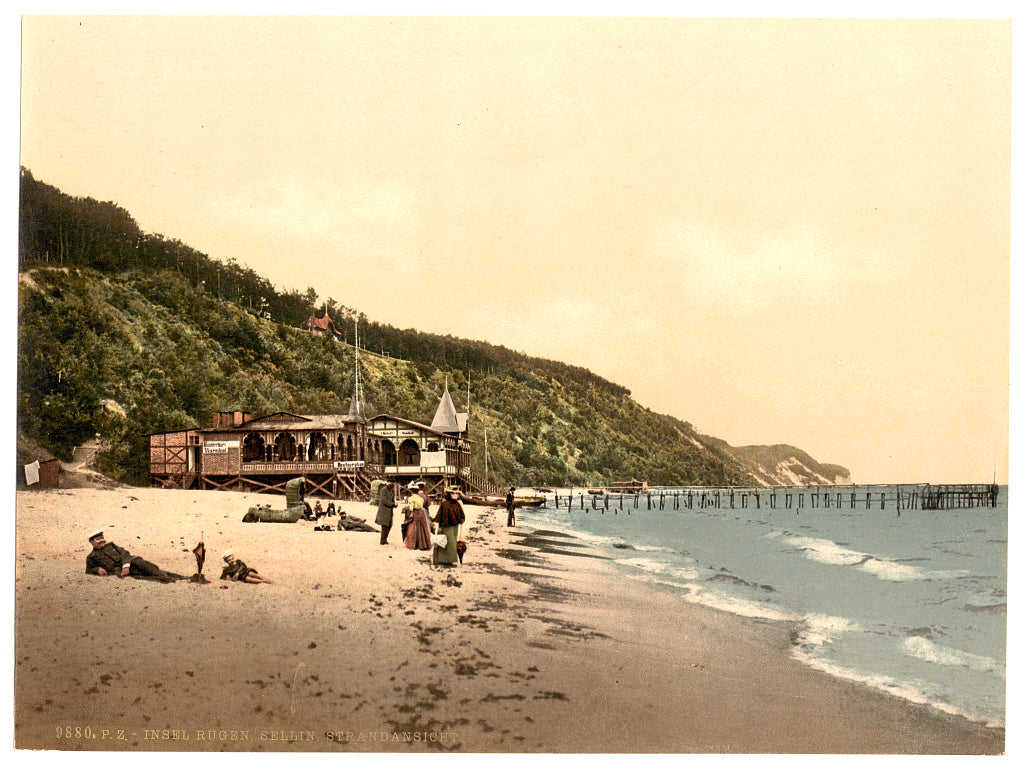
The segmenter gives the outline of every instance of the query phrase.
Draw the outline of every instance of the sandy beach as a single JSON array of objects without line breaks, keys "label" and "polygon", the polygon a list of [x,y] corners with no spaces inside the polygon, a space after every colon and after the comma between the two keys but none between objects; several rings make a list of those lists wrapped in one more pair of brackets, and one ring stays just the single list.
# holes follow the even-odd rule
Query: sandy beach
[{"label": "sandy beach", "polygon": [[[429,552],[406,550],[396,526],[386,547],[375,532],[318,532],[311,521],[285,525],[241,522],[251,504],[284,505],[281,497],[214,491],[109,487],[17,492],[15,624],[15,742],[18,749],[161,751],[527,752],[1001,754],[1005,733],[826,676],[789,657],[790,625],[740,618],[686,602],[672,593],[618,578],[609,563],[563,537],[504,527],[504,510],[469,506],[463,535],[470,548],[461,567],[432,566]],[[191,576],[197,567],[191,551],[202,537],[207,548],[206,584],[170,583],[85,575],[88,534],[98,528],[112,541],[174,573]],[[220,581],[221,553],[228,548],[274,583],[253,585]],[[341,509],[372,522],[375,511],[369,504],[342,502]]]}]

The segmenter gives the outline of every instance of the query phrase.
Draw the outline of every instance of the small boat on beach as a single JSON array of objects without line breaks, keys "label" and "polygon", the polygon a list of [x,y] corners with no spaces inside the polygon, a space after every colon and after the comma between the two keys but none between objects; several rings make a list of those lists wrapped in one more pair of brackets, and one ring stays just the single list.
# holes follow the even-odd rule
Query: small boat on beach
[{"label": "small boat on beach", "polygon": [[[490,496],[482,496],[467,494],[462,494],[461,499],[464,503],[475,505],[501,507],[505,507],[505,498]],[[515,496],[513,504],[515,508],[543,505],[546,503],[546,498],[539,495],[532,495],[528,496]]]},{"label": "small boat on beach", "polygon": [[460,496],[461,501],[467,504],[486,506],[504,506],[504,498],[494,497],[489,497],[462,493]]},{"label": "small boat on beach", "polygon": [[539,495],[527,495],[529,496],[515,497],[514,500],[514,507],[537,506],[541,506],[546,504],[546,497]]}]

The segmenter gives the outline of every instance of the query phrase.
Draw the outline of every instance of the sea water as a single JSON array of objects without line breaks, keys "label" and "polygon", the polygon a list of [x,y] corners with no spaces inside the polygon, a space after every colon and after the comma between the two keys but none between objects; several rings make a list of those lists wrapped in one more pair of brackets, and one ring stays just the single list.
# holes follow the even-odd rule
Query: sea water
[{"label": "sea water", "polygon": [[[575,494],[570,509],[565,495],[549,496],[546,506],[517,511],[519,528],[554,531],[580,539],[609,558],[623,574],[639,582],[655,582],[681,592],[689,600],[740,615],[797,623],[792,654],[812,667],[954,714],[995,726],[1005,726],[1007,571],[1007,487],[1001,487],[997,506],[925,511],[896,506],[894,487],[857,487],[855,505],[822,507],[824,488],[778,490],[773,508],[766,490],[760,490],[760,508],[750,493],[743,508],[736,494],[701,507],[686,490],[654,490],[649,496]],[[867,492],[872,492],[872,506],[866,507]]]}]

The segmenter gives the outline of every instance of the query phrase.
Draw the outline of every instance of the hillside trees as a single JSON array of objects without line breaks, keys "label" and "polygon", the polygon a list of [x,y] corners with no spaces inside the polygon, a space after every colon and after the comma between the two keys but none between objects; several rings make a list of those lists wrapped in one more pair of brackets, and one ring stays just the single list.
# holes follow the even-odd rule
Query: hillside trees
[{"label": "hillside trees", "polygon": [[350,343],[305,329],[306,318],[327,312],[344,328],[358,319],[363,350],[362,373],[368,414],[386,413],[429,424],[446,384],[461,412],[469,404],[473,467],[500,484],[599,485],[634,476],[658,484],[737,484],[745,478],[727,459],[701,450],[685,438],[693,433],[689,424],[647,411],[632,401],[628,390],[579,367],[527,356],[501,346],[395,328],[372,321],[332,299],[318,304],[314,289],[278,291],[263,278],[231,261],[220,263],[174,239],[141,233],[129,215],[114,204],[70,197],[34,179],[23,168],[19,251],[18,430],[66,460],[75,446],[99,433],[104,447],[100,462],[107,473],[128,482],[147,483],[148,434],[207,425],[213,411],[237,409],[259,415],[285,410],[300,413],[346,413],[353,392],[355,352]]},{"label": "hillside trees", "polygon": [[[90,270],[37,269],[23,275],[19,303],[19,429],[65,459],[76,445],[99,432],[104,442],[103,468],[120,479],[146,483],[147,434],[207,425],[212,411],[240,409],[258,415],[283,410],[305,413],[345,413],[354,388],[355,349],[341,341],[262,318],[190,284],[174,271],[123,274],[113,278]],[[462,411],[469,397],[473,468],[483,472],[485,429],[488,441],[487,467],[496,483],[594,485],[636,476],[657,483],[734,483],[738,473],[679,438],[679,428],[600,384],[563,381],[545,371],[514,371],[508,366],[483,374],[454,367],[438,368],[427,361],[390,359],[363,352],[362,372],[368,412],[393,414],[429,424],[446,385]]]}]

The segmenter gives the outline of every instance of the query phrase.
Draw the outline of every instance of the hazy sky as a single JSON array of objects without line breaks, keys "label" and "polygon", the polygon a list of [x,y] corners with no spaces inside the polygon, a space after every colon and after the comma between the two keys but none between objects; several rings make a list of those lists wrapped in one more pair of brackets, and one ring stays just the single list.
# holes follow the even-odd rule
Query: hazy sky
[{"label": "hazy sky", "polygon": [[490,342],[585,367],[630,389],[638,402],[736,444],[789,443],[851,470],[857,482],[980,482],[1007,477],[1010,299],[1010,22],[592,19],[64,17],[24,19],[21,163],[37,178],[72,194],[113,201],[131,212],[143,230],[181,240],[213,258],[249,266],[283,290],[308,288],[386,324]]}]

